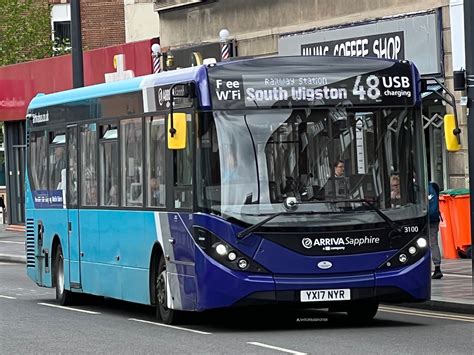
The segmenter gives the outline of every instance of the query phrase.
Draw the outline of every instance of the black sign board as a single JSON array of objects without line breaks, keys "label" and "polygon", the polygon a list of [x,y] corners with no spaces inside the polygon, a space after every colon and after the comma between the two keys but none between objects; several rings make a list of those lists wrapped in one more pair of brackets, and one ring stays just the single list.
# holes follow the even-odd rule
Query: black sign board
[{"label": "black sign board", "polygon": [[412,106],[415,102],[415,87],[413,66],[406,62],[363,58],[341,57],[304,56],[300,57],[274,57],[222,64],[208,69],[213,109],[236,109],[286,107],[304,107],[345,105],[352,106]]},{"label": "black sign board", "polygon": [[394,32],[359,37],[347,38],[339,40],[320,42],[301,45],[301,55],[311,55],[365,57],[372,57],[390,59],[396,59],[400,60],[405,59],[404,46],[404,31]]},{"label": "black sign board", "polygon": [[342,255],[366,253],[400,248],[413,238],[412,234],[398,235],[393,239],[391,230],[386,228],[376,228],[372,229],[353,231],[341,231],[313,233],[286,233],[282,232],[276,233],[261,233],[260,235],[264,238],[272,241],[284,247],[303,255],[315,256],[332,255]]},{"label": "black sign board", "polygon": [[[181,84],[177,84],[173,85],[173,107],[178,108],[191,107],[193,103],[191,90],[195,90],[192,84],[185,83]],[[171,92],[171,85],[155,87],[156,102],[156,106],[157,110],[169,110],[170,106]]]}]

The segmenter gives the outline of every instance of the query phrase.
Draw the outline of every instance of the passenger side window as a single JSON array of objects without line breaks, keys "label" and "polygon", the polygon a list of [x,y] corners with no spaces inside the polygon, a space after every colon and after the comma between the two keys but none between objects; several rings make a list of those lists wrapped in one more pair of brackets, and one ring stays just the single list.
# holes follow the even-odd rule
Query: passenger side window
[{"label": "passenger side window", "polygon": [[187,125],[186,140],[187,138],[186,149],[174,150],[174,167],[175,171],[174,174],[175,178],[174,185],[174,208],[180,208],[189,209],[193,207],[192,200],[193,159],[192,154],[193,150],[192,145],[192,114],[187,114]]},{"label": "passenger side window", "polygon": [[122,202],[124,206],[132,206],[134,207],[143,206],[143,182],[142,131],[142,118],[135,118],[121,121],[121,135],[122,179]]},{"label": "passenger side window", "polygon": [[147,173],[147,179],[148,183],[147,192],[147,207],[165,207],[165,160],[166,138],[165,121],[163,116],[154,116],[146,119],[146,143],[147,151],[146,155]]},{"label": "passenger side window", "polygon": [[67,168],[69,173],[67,185],[68,187],[68,196],[67,196],[70,209],[71,208],[78,208],[78,173],[77,150],[77,127],[76,125],[67,128],[67,147],[69,163]]},{"label": "passenger side window", "polygon": [[81,173],[82,177],[81,184],[81,202],[83,206],[97,206],[97,162],[96,155],[97,139],[96,124],[95,123],[81,126],[80,142],[81,148],[81,165],[82,169]]},{"label": "passenger side window", "polygon": [[100,206],[119,206],[119,190],[118,173],[119,169],[118,146],[118,129],[117,125],[105,125],[101,127],[100,133],[101,132],[99,144],[100,179]]},{"label": "passenger side window", "polygon": [[31,190],[48,190],[47,167],[47,142],[45,132],[33,132],[30,136],[30,152],[29,156],[30,162],[29,166],[31,170],[31,175],[32,183]]},{"label": "passenger side window", "polygon": [[50,139],[49,150],[49,190],[53,191],[56,190],[66,191],[66,168],[67,162],[66,158],[65,141],[65,132],[50,132],[49,135]]}]

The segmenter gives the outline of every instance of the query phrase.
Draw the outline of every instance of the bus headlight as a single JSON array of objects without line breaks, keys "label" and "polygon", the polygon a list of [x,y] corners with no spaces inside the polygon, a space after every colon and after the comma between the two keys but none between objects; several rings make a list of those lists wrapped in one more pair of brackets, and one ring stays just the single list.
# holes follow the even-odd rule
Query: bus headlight
[{"label": "bus headlight", "polygon": [[390,258],[381,265],[380,264],[379,268],[387,268],[400,267],[412,264],[421,259],[428,249],[427,245],[428,247],[427,238],[418,236],[412,240],[404,246],[396,253]]},{"label": "bus headlight", "polygon": [[221,256],[223,256],[227,255],[227,250],[226,246],[220,243],[215,247],[216,252]]},{"label": "bus headlight", "polygon": [[204,228],[195,226],[193,229],[193,237],[195,242],[200,248],[203,251],[210,257],[228,268],[237,271],[242,271],[258,273],[270,273],[266,269],[254,261],[249,257],[225,241],[221,239],[215,234]]},{"label": "bus headlight", "polygon": [[428,244],[426,239],[421,237],[417,239],[416,244],[421,248],[425,248]]}]

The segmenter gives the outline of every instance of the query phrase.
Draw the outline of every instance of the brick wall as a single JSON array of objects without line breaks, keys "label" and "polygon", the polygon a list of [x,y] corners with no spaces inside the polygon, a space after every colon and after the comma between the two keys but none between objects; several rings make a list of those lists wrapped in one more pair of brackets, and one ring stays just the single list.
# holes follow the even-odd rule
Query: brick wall
[{"label": "brick wall", "polygon": [[81,17],[82,29],[83,49],[90,50],[98,48],[117,45],[125,43],[125,31],[124,4],[123,0],[81,0]]}]

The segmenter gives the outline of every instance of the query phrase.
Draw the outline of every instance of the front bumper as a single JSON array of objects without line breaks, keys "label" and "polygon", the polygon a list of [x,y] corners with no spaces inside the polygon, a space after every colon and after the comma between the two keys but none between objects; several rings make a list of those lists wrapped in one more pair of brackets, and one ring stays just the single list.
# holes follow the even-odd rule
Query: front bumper
[{"label": "front bumper", "polygon": [[[430,264],[430,253],[428,252],[414,264],[399,268],[378,270],[372,272],[339,274],[319,276],[307,275],[291,275],[249,274],[229,270],[203,254],[199,253],[196,273],[198,288],[197,309],[201,310],[234,306],[285,303],[289,304],[302,305],[300,301],[300,290],[336,289],[351,288],[351,301],[375,300],[385,302],[420,302],[430,299],[431,293]],[[332,303],[324,302],[309,302],[302,304],[307,307],[326,307]]]}]

